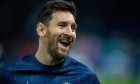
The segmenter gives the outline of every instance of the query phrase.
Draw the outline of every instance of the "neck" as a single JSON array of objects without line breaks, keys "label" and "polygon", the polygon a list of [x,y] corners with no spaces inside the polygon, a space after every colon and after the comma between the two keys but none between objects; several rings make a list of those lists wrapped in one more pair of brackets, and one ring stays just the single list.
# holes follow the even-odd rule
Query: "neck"
[{"label": "neck", "polygon": [[44,45],[39,45],[39,47],[37,53],[35,54],[35,58],[41,63],[45,65],[56,65],[61,63],[65,60],[64,59],[60,60],[53,59],[53,57],[47,52],[47,48],[44,47]]},{"label": "neck", "polygon": [[48,54],[43,54],[41,51],[41,54],[38,50],[36,54],[35,53],[35,58],[41,63],[45,65],[56,65],[62,63],[64,60],[65,59],[61,60],[55,60]]}]

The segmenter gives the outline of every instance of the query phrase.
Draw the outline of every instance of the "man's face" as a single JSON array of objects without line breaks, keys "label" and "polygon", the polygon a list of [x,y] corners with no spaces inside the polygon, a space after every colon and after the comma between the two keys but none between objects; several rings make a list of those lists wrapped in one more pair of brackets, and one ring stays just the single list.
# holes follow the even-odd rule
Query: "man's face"
[{"label": "man's face", "polygon": [[57,11],[52,14],[52,19],[49,24],[50,25],[46,28],[46,32],[45,36],[46,34],[45,40],[46,38],[45,42],[46,41],[45,43],[47,46],[48,53],[54,58],[52,59],[63,59],[68,55],[69,51],[73,45],[76,38],[76,30],[77,26],[75,20],[73,16],[70,12],[61,11]]}]

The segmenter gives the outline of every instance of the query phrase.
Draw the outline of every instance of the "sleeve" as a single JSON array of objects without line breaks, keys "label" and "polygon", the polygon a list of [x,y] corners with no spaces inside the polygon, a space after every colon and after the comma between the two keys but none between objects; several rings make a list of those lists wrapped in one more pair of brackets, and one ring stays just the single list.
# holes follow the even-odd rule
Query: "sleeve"
[{"label": "sleeve", "polygon": [[2,66],[0,69],[0,83],[5,84],[10,84],[8,82],[10,81],[7,79],[9,79],[7,75],[6,76],[6,72]]},{"label": "sleeve", "polygon": [[100,84],[100,81],[98,79],[96,74],[91,74],[88,78],[88,84]]},{"label": "sleeve", "polygon": [[0,84],[13,84],[14,83],[13,80],[11,80],[7,73],[7,71],[6,66],[5,68],[4,66],[0,68]]}]

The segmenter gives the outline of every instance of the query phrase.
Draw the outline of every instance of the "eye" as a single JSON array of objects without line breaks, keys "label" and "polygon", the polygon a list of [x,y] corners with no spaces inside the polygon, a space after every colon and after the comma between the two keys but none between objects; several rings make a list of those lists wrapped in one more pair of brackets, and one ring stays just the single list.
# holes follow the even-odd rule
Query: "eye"
[{"label": "eye", "polygon": [[66,27],[68,25],[65,23],[59,23],[58,26],[62,27]]},{"label": "eye", "polygon": [[62,24],[60,24],[57,26],[64,27],[64,25]]},{"label": "eye", "polygon": [[76,31],[76,26],[72,25],[74,26],[71,26],[72,31]]},{"label": "eye", "polygon": [[74,30],[75,30],[75,27],[72,26],[71,29]]}]

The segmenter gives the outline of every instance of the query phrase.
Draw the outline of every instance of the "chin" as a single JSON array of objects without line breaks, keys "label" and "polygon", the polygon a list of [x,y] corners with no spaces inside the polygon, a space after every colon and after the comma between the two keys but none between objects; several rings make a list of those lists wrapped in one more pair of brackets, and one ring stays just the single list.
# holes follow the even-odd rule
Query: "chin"
[{"label": "chin", "polygon": [[64,59],[65,58],[67,57],[68,53],[69,52],[59,52],[59,57]]},{"label": "chin", "polygon": [[68,52],[57,51],[56,53],[51,53],[52,55],[50,56],[52,56],[54,60],[62,60],[66,58],[68,54]]},{"label": "chin", "polygon": [[67,57],[68,53],[68,52],[59,51],[58,53],[60,58],[63,59]]}]

